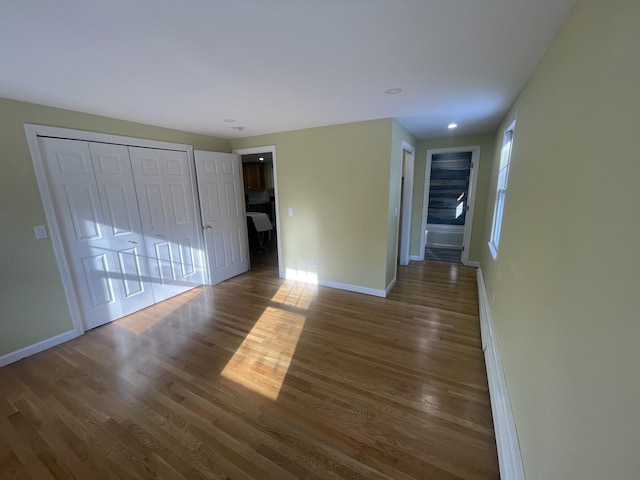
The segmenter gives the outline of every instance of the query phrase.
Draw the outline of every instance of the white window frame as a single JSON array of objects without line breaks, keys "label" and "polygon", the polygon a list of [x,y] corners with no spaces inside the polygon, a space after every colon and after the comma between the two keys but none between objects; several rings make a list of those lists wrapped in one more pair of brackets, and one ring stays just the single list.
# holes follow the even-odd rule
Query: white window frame
[{"label": "white window frame", "polygon": [[492,256],[495,260],[497,259],[501,232],[504,209],[507,192],[510,167],[515,131],[516,120],[514,119],[504,130],[501,154],[496,189],[496,196],[495,200],[491,233],[488,245]]}]

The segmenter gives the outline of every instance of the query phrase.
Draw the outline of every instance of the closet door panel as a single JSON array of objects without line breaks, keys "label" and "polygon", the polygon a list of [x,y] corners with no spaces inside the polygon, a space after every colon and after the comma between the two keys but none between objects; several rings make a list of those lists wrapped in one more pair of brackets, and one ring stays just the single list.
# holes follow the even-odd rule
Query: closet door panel
[{"label": "closet door panel", "polygon": [[191,277],[197,273],[197,263],[194,254],[194,248],[190,237],[185,237],[178,240],[178,249],[180,256],[181,279],[186,279]]},{"label": "closet door panel", "polygon": [[175,228],[189,224],[189,213],[188,202],[185,191],[185,186],[180,183],[170,183],[168,187],[169,189],[169,196],[170,197]]},{"label": "closet door panel", "polygon": [[168,214],[168,210],[165,204],[166,202],[163,193],[163,187],[162,183],[146,183],[144,186],[145,199],[149,214],[148,225],[154,233],[166,236],[166,234],[170,233],[170,228]]},{"label": "closet door panel", "polygon": [[142,308],[153,304],[153,298],[150,280],[146,271],[146,262],[145,255],[141,254],[141,249],[136,246],[131,248],[122,250],[118,252],[118,258],[121,270],[123,274],[124,292],[124,296],[128,299],[139,298],[147,292],[149,292],[147,301]]},{"label": "closet door panel", "polygon": [[64,198],[60,207],[67,212],[73,225],[74,234],[76,242],[106,240],[102,234],[102,214],[96,193],[89,183],[84,183],[85,179],[82,179],[83,184],[79,184],[65,175],[68,172],[61,172],[59,179],[62,183],[62,187],[64,191]]},{"label": "closet door panel", "polygon": [[200,243],[199,239],[201,228],[196,216],[194,204],[194,191],[187,152],[165,151],[166,166],[169,203],[171,207],[171,218],[174,235],[173,252],[174,258],[178,263],[174,264],[177,278],[180,282],[188,284],[203,284],[203,266],[201,262],[202,254],[200,250]]},{"label": "closet door panel", "polygon": [[148,253],[147,262],[155,300],[162,301],[178,293],[171,286],[174,280],[171,252],[171,233],[168,208],[166,204],[165,179],[161,150],[136,147],[128,147],[136,190],[146,251]]},{"label": "closet door panel", "polygon": [[122,278],[118,263],[110,244],[111,233],[103,210],[88,143],[82,141],[48,138],[40,138],[40,148],[56,215],[77,296],[82,310],[86,328],[90,329],[123,316],[121,300],[122,296],[121,287]]},{"label": "closet door panel", "polygon": [[155,241],[154,244],[155,256],[157,269],[159,276],[159,283],[162,285],[170,285],[176,278],[173,267],[174,261],[173,261],[171,245],[169,242],[163,241]]},{"label": "closet door panel", "polygon": [[131,159],[146,246],[149,256],[149,265],[156,300],[162,300],[183,292],[203,283],[203,271],[199,237],[200,233],[199,226],[196,222],[195,209],[193,205],[194,191],[186,152],[181,152],[138,147],[128,147]]},{"label": "closet door panel", "polygon": [[101,195],[104,200],[104,209],[114,237],[135,233],[131,212],[131,205],[127,198],[127,193],[124,185],[120,184],[116,185],[108,185],[102,185]]},{"label": "closet door panel", "polygon": [[100,143],[89,143],[95,174],[106,221],[105,228],[109,229],[111,250],[116,254],[119,269],[121,273],[120,286],[123,314],[126,315],[154,304],[153,290],[146,257],[146,251],[140,216],[128,149],[126,146]]},{"label": "closet door panel", "polygon": [[[91,301],[91,305],[94,310],[101,307],[107,307],[115,304],[118,300],[114,291],[114,286],[108,273],[114,269],[110,267],[107,253],[90,256],[85,256],[81,259],[84,272]],[[118,317],[120,312],[116,311],[113,318],[109,318],[110,321]]]}]

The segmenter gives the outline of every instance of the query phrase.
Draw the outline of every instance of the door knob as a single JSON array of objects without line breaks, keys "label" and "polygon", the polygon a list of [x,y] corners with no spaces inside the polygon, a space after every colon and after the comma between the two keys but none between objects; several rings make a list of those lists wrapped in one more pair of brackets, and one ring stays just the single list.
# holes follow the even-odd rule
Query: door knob
[{"label": "door knob", "polygon": [[213,227],[209,225],[207,225],[203,228],[208,231],[209,231],[213,229]]}]

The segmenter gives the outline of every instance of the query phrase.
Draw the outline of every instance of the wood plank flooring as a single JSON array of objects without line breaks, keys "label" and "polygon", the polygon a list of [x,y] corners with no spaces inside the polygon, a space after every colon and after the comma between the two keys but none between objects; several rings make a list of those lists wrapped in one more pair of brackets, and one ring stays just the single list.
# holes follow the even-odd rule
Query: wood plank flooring
[{"label": "wood plank flooring", "polygon": [[458,248],[442,248],[430,247],[426,246],[425,249],[425,260],[432,261],[441,261],[455,263],[460,263],[462,258],[462,247]]},{"label": "wood plank flooring", "polygon": [[499,475],[486,376],[480,340],[475,270],[460,265],[425,262],[399,268],[397,284],[387,299],[281,281],[273,269],[263,267],[216,286],[199,288],[97,329],[67,343],[0,369],[0,478],[156,479],[497,479]]}]

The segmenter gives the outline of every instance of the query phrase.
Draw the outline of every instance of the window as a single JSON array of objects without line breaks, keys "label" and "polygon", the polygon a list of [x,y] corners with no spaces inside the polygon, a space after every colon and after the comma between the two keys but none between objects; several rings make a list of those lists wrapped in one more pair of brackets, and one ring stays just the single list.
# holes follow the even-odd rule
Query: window
[{"label": "window", "polygon": [[489,248],[494,259],[498,258],[497,257],[502,223],[502,219],[506,194],[514,133],[515,125],[515,119],[506,129],[504,134],[500,162],[497,184],[496,198],[495,202],[492,226],[491,235],[489,243]]}]

